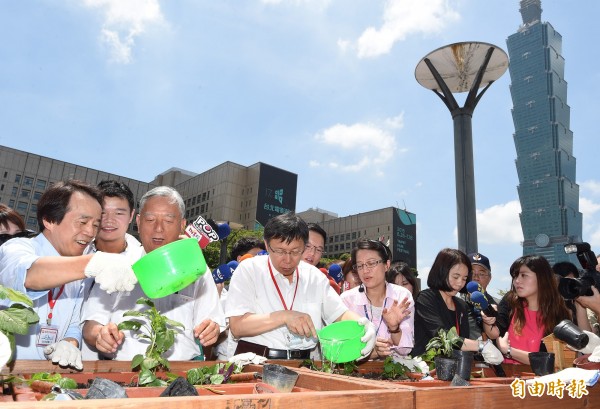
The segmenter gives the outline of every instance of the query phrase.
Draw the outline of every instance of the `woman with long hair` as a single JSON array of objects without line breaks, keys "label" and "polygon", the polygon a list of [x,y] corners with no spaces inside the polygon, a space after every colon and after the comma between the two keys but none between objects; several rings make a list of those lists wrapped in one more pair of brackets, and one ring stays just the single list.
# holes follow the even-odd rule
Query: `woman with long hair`
[{"label": "woman with long hair", "polygon": [[542,344],[542,338],[551,333],[556,325],[564,319],[573,319],[567,307],[563,298],[558,291],[556,279],[548,262],[544,257],[537,255],[527,255],[519,258],[510,266],[510,273],[512,280],[511,290],[507,293],[498,306],[498,318],[487,317],[483,313],[484,330],[491,339],[497,339],[497,345],[505,357],[504,363],[520,363],[529,364],[529,352],[539,352]]},{"label": "woman with long hair", "polygon": [[383,359],[390,355],[407,356],[413,347],[414,315],[414,304],[411,293],[403,287],[387,283],[385,279],[385,275],[390,266],[391,252],[387,246],[380,241],[364,239],[359,239],[352,251],[351,258],[355,270],[358,274],[361,281],[360,286],[342,292],[341,296],[343,301],[350,310],[370,320],[375,327],[377,336],[376,345],[371,354],[370,359]]},{"label": "woman with long hair", "polygon": [[393,264],[390,269],[386,272],[386,282],[394,284],[404,287],[410,291],[415,300],[420,290],[419,285],[416,278],[415,274],[406,262],[400,262],[399,263]]},{"label": "woman with long hair", "polygon": [[415,346],[412,352],[412,357],[420,355],[426,352],[426,346],[433,337],[437,336],[440,329],[448,331],[455,326],[461,342],[455,347],[463,351],[481,352],[485,361],[491,364],[498,364],[503,360],[500,352],[489,340],[485,342],[475,339],[471,339],[466,302],[456,295],[460,292],[465,291],[466,283],[471,279],[471,264],[465,253],[456,249],[445,248],[439,252],[429,272],[427,282],[428,288],[420,292],[416,300],[415,323]]}]

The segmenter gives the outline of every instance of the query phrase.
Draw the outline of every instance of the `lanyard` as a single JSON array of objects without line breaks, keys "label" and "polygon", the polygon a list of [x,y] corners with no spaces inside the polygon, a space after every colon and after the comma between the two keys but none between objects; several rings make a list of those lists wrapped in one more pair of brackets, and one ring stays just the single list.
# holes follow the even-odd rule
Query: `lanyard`
[{"label": "lanyard", "polygon": [[[268,258],[268,265],[271,277],[274,284],[278,293],[280,299],[282,303],[285,310],[288,310],[287,306],[281,292],[279,287],[276,281],[271,267],[270,261]],[[299,271],[297,267],[296,269],[297,276],[296,278],[297,280],[293,298],[290,308],[292,311],[298,287],[299,279]]]},{"label": "lanyard", "polygon": [[59,290],[57,295],[56,298],[53,298],[53,294],[54,290],[49,290],[48,292],[48,296],[49,312],[47,318],[47,324],[50,325],[53,317],[53,310],[58,299],[62,294],[64,290],[64,285],[62,285]]},{"label": "lanyard", "polygon": [[[372,312],[372,304],[370,304],[372,318],[369,317],[367,310],[366,305],[363,304],[363,307],[366,318],[370,321],[373,322],[372,320],[374,319],[374,315]],[[378,334],[380,328],[383,321],[383,316],[381,316],[379,324],[376,331],[376,334]],[[382,310],[382,315],[383,313],[383,309],[387,308],[386,307],[387,301],[387,296],[384,301],[384,304]]]}]

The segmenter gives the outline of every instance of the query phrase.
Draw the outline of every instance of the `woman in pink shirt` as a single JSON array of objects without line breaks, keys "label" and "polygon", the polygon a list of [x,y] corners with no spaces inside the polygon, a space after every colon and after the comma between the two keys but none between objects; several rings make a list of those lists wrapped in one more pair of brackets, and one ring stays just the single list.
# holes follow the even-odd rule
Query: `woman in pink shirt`
[{"label": "woman in pink shirt", "polygon": [[498,318],[488,317],[482,314],[486,334],[492,339],[498,339],[497,343],[498,347],[505,357],[504,363],[520,363],[529,364],[529,352],[539,352],[542,344],[542,338],[551,333],[556,325],[564,319],[572,319],[571,314],[558,290],[556,280],[548,262],[544,257],[536,255],[529,255],[518,258],[509,269],[512,279],[511,290],[507,293],[498,306]]},{"label": "woman in pink shirt", "polygon": [[406,288],[393,284],[387,283],[385,278],[386,272],[390,267],[391,252],[386,245],[377,240],[359,239],[352,251],[351,259],[354,269],[358,274],[362,284],[357,287],[342,292],[341,296],[348,309],[370,320],[376,328],[377,337],[376,345],[371,354],[370,359],[382,359],[393,354],[400,356],[405,356],[409,354],[414,344],[413,336],[414,332],[414,304],[412,296]]}]

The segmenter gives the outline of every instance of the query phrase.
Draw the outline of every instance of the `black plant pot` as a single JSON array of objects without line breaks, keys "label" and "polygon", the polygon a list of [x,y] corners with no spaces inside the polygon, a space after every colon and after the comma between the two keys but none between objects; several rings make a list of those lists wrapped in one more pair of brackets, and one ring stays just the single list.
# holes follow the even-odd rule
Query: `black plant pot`
[{"label": "black plant pot", "polygon": [[472,364],[474,355],[474,353],[469,351],[453,350],[453,358],[457,359],[457,363],[456,374],[466,381],[470,380]]},{"label": "black plant pot", "polygon": [[436,369],[436,375],[439,380],[449,381],[452,380],[456,372],[457,364],[457,359],[453,358],[449,358],[442,356],[437,356],[434,360],[435,365]]}]

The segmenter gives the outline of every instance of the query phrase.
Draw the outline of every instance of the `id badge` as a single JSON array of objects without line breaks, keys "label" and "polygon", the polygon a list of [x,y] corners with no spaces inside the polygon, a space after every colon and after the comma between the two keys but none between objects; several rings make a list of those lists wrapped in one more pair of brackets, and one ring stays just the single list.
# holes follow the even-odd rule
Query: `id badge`
[{"label": "id badge", "polygon": [[40,324],[37,339],[36,345],[39,347],[44,347],[56,343],[57,341],[59,329],[58,326],[44,324]]}]

